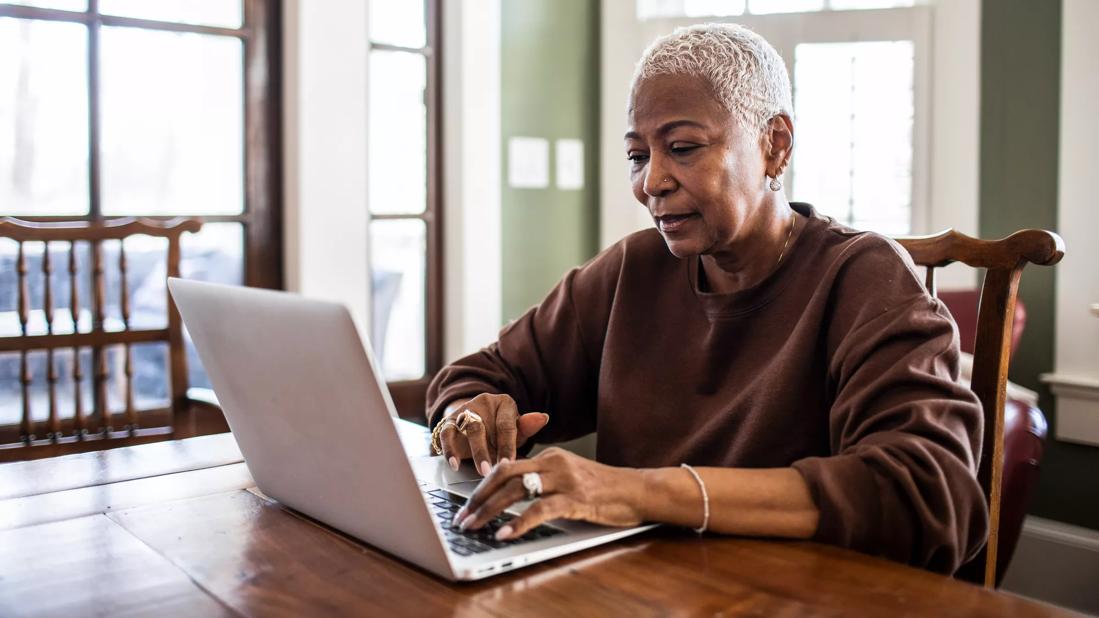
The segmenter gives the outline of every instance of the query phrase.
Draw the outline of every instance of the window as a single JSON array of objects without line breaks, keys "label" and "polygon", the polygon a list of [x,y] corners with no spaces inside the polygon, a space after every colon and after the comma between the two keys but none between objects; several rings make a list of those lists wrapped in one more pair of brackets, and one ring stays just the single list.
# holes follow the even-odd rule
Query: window
[{"label": "window", "polygon": [[[930,14],[913,0],[745,0],[729,2],[714,0],[637,0],[637,15],[653,37],[694,21],[682,17],[729,17],[763,35],[779,52],[787,64],[793,88],[796,147],[786,179],[787,193],[792,200],[811,202],[819,211],[851,226],[897,236],[927,229],[926,185],[928,70]],[[858,18],[838,14],[858,9]]]},{"label": "window", "polygon": [[[368,152],[372,310],[371,336],[374,350],[396,399],[402,399],[401,382],[418,390],[421,399],[425,380],[442,366],[442,337],[439,162],[440,145],[439,8],[438,0],[370,0],[370,28]],[[416,408],[396,402],[402,410]]]},{"label": "window", "polygon": [[911,41],[874,41],[842,43],[802,43],[795,48],[794,71],[797,146],[792,167],[794,194],[812,202],[822,211],[859,229],[869,229],[888,234],[910,233],[912,216],[913,46]]},{"label": "window", "polygon": [[[192,2],[131,0],[0,0],[0,214],[35,220],[99,220],[122,216],[200,216],[207,222],[199,235],[183,235],[181,271],[185,277],[266,287],[281,287],[281,231],[279,205],[279,114],[278,5],[274,0],[205,0]],[[127,239],[128,278],[134,326],[147,327],[146,319],[164,321],[164,246],[144,236]],[[136,385],[138,399],[155,400],[168,398],[164,350],[151,345],[147,350],[134,347]],[[18,335],[12,268],[16,243],[4,243],[0,249],[0,328],[4,335]],[[18,396],[7,389],[16,388],[17,359],[0,358],[0,426],[18,417]],[[192,347],[188,352],[192,386],[210,386]],[[61,248],[50,248],[54,263],[62,263]],[[104,244],[107,264],[118,247]],[[32,265],[41,260],[41,249],[28,257]],[[118,277],[107,268],[108,285]],[[108,306],[108,325],[117,307]]]},{"label": "window", "polygon": [[719,17],[738,16],[746,14],[765,14],[807,12],[830,10],[852,10],[906,7],[916,5],[916,0],[637,0],[636,8],[638,20],[643,20],[670,17]]}]

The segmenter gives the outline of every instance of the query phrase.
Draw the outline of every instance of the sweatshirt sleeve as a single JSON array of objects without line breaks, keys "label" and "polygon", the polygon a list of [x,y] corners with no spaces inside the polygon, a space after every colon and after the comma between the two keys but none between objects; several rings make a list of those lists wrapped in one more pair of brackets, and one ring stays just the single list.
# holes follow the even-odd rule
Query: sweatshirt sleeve
[{"label": "sweatshirt sleeve", "polygon": [[821,515],[815,540],[848,547],[945,573],[952,573],[984,545],[987,533],[987,505],[976,478],[984,416],[975,394],[957,381],[959,351],[957,330],[945,307],[926,293],[902,250],[883,238],[870,236],[862,254],[853,256],[837,278],[834,316],[828,328],[829,386],[833,394],[828,426],[832,456],[802,459],[793,465],[805,478]]},{"label": "sweatshirt sleeve", "polygon": [[427,418],[430,427],[438,422],[446,406],[456,399],[473,397],[483,393],[508,394],[515,400],[520,413],[543,412],[551,416],[548,424],[537,436],[537,442],[559,442],[592,433],[596,426],[596,403],[599,367],[606,327],[620,263],[620,248],[616,245],[586,264],[567,273],[542,302],[502,329],[496,342],[443,368],[432,381],[427,392]]}]

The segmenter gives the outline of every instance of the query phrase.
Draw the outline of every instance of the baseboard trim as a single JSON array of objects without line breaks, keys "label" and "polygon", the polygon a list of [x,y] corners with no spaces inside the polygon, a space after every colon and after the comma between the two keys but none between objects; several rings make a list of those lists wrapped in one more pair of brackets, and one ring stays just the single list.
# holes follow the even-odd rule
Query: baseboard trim
[{"label": "baseboard trim", "polygon": [[1039,517],[1029,516],[1025,520],[1017,548],[1003,582],[1002,589],[1058,605],[1093,614],[1099,613],[1099,555],[1099,531]]},{"label": "baseboard trim", "polygon": [[1099,531],[1035,516],[1027,516],[1024,522],[1022,535],[1030,537],[1099,553]]}]

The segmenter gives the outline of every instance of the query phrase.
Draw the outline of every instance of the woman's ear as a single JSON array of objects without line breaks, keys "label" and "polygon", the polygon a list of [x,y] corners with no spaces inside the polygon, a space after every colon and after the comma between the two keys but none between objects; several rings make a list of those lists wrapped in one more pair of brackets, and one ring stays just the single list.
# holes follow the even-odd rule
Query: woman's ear
[{"label": "woman's ear", "polygon": [[768,175],[774,178],[781,177],[787,166],[792,152],[793,142],[793,126],[792,121],[786,113],[781,113],[770,119],[765,132],[765,156]]}]

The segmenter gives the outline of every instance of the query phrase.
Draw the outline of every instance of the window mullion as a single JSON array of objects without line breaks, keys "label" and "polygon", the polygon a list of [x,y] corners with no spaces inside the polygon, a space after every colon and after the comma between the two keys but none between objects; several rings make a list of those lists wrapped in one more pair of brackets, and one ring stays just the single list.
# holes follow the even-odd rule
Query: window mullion
[{"label": "window mullion", "polygon": [[88,71],[89,157],[89,215],[94,220],[102,219],[101,190],[100,143],[101,139],[100,114],[100,22],[98,12],[98,0],[88,0],[88,11],[92,18],[88,21],[87,54]]}]

